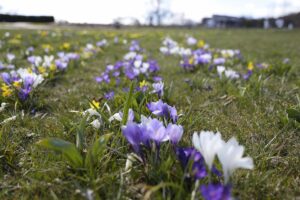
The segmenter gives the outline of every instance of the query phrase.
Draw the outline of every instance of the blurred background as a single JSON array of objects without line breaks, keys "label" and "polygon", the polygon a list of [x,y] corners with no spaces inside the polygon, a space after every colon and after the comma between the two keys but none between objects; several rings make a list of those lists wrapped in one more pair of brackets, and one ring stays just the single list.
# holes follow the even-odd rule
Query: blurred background
[{"label": "blurred background", "polygon": [[207,1],[199,0],[113,0],[106,1],[102,0],[11,0],[1,0],[0,5],[0,22],[38,22],[62,24],[76,24],[112,26],[119,28],[123,26],[186,26],[188,27],[201,26],[212,28],[243,27],[266,28],[285,28],[292,29],[300,26],[300,0],[211,0]]}]

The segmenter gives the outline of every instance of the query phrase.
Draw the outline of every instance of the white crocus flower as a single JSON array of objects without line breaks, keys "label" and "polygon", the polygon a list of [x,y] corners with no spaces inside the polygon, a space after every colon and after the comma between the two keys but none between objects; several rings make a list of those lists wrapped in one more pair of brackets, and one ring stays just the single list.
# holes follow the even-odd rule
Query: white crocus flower
[{"label": "white crocus flower", "polygon": [[42,60],[43,59],[39,56],[38,55],[35,59],[35,64],[34,62],[35,66],[39,66],[41,64]]},{"label": "white crocus flower", "polygon": [[24,82],[26,78],[31,77],[33,80],[33,85],[31,85],[35,88],[44,81],[44,80],[43,76],[39,74],[39,75],[35,73],[29,72],[28,69],[21,68],[16,71]]},{"label": "white crocus flower", "polygon": [[113,120],[122,121],[122,117],[120,112],[119,112],[117,113],[116,113],[109,118],[109,122],[112,122]]},{"label": "white crocus flower", "polygon": [[92,108],[90,108],[88,109],[83,112],[83,116],[88,116],[87,119],[88,122],[90,118],[94,116],[99,117],[97,118],[101,119],[101,115],[94,109]]},{"label": "white crocus flower", "polygon": [[105,102],[104,105],[106,107],[109,114],[110,116],[111,114],[111,110],[108,104]]},{"label": "white crocus flower", "polygon": [[134,67],[136,68],[140,68],[142,64],[142,61],[140,60],[136,60],[134,63]]},{"label": "white crocus flower", "polygon": [[3,102],[2,104],[1,102],[0,111],[0,112],[4,111],[8,104],[8,103]]},{"label": "white crocus flower", "polygon": [[167,54],[169,52],[168,48],[163,46],[164,47],[160,47],[160,52],[164,54]]},{"label": "white crocus flower", "polygon": [[39,74],[39,75],[34,74],[34,80],[33,87],[35,88],[44,81],[44,80],[43,76]]},{"label": "white crocus flower", "polygon": [[131,52],[127,53],[124,57],[125,60],[130,60],[135,58],[137,54],[136,52]]},{"label": "white crocus flower", "polygon": [[[121,122],[123,118],[123,112],[119,111],[121,112],[116,113],[109,118],[109,122],[111,122],[115,120],[116,120]],[[132,122],[134,119],[134,113],[132,109],[129,109],[128,116],[127,122],[128,121]]]},{"label": "white crocus flower", "polygon": [[43,66],[48,67],[50,67],[52,63],[54,60],[54,56],[52,55],[49,56],[45,55],[44,58]]},{"label": "white crocus flower", "polygon": [[13,54],[12,53],[8,53],[6,57],[7,57],[8,62],[10,63],[14,60],[16,56]]},{"label": "white crocus flower", "polygon": [[220,148],[217,154],[218,158],[222,165],[224,175],[226,184],[229,180],[230,175],[238,168],[253,169],[254,167],[253,161],[251,157],[243,157],[244,150],[244,146],[238,144],[237,140],[233,137],[226,143]]},{"label": "white crocus flower", "polygon": [[220,78],[222,78],[223,73],[225,73],[225,77],[231,79],[238,79],[240,76],[237,72],[231,69],[227,69],[223,66],[217,66],[217,72]]},{"label": "white crocus flower", "polygon": [[231,69],[229,69],[225,71],[225,76],[230,79],[238,79],[240,76],[237,72]]},{"label": "white crocus flower", "polygon": [[225,70],[225,67],[223,66],[217,66],[217,72],[220,78],[222,78],[222,75]]},{"label": "white crocus flower", "polygon": [[190,46],[198,44],[197,43],[197,39],[193,37],[188,37],[186,41],[186,43]]},{"label": "white crocus flower", "polygon": [[94,128],[99,129],[101,125],[101,123],[99,119],[96,119],[94,120],[90,123]]},{"label": "white crocus flower", "polygon": [[141,73],[145,74],[148,70],[150,66],[150,64],[148,63],[143,63],[140,69]]},{"label": "white crocus flower", "polygon": [[225,142],[221,139],[221,135],[219,132],[215,133],[208,131],[201,131],[199,135],[198,135],[196,131],[193,136],[193,144],[196,149],[199,150],[203,157],[209,169],[210,170],[211,170],[215,156],[224,143]]}]

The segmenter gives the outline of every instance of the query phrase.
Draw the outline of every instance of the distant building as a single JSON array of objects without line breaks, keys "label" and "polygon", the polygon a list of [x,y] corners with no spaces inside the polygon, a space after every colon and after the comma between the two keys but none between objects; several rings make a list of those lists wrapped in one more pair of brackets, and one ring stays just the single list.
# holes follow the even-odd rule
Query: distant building
[{"label": "distant building", "polygon": [[202,26],[203,25],[210,28],[219,28],[236,27],[241,27],[242,23],[242,18],[235,17],[222,15],[213,15],[212,18],[204,18],[202,22]]}]

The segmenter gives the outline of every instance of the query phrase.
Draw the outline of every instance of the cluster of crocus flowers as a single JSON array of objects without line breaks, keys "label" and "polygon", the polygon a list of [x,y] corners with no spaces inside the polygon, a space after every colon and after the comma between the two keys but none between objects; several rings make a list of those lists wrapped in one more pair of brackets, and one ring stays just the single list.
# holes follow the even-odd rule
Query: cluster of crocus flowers
[{"label": "cluster of crocus flowers", "polygon": [[215,161],[215,157],[217,157],[222,166],[222,170],[224,175],[224,186],[220,183],[211,183],[207,186],[202,186],[201,189],[202,194],[207,200],[212,198],[211,194],[220,195],[223,197],[218,199],[230,199],[230,187],[229,181],[230,177],[235,170],[239,168],[250,169],[254,168],[253,160],[249,157],[243,157],[244,151],[244,147],[238,144],[237,140],[233,137],[226,142],[221,138],[221,134],[218,132],[216,133],[208,131],[201,131],[200,134],[195,132],[192,139],[194,147],[200,152],[203,157],[207,167],[208,171],[213,171],[213,164]]},{"label": "cluster of crocus flowers", "polygon": [[26,50],[26,55],[28,55],[27,60],[30,66],[26,68],[21,68],[15,69],[15,66],[12,64],[16,57],[15,55],[11,53],[7,54],[7,60],[9,64],[7,65],[0,63],[0,69],[6,71],[1,73],[1,87],[0,89],[2,96],[6,98],[11,97],[16,97],[20,100],[23,101],[27,100],[34,89],[39,85],[47,78],[52,78],[57,72],[64,71],[70,64],[72,62],[79,60],[80,57],[79,54],[70,52],[68,53],[62,52],[58,52],[56,57],[53,55],[36,56],[30,54],[35,50],[31,47]]},{"label": "cluster of crocus flowers", "polygon": [[[117,61],[114,65],[110,64],[106,66],[105,72],[102,72],[100,76],[95,77],[96,82],[101,83],[110,84],[108,85],[118,86],[128,81],[137,80],[141,82],[136,90],[147,91],[150,82],[157,82],[161,81],[161,77],[157,76],[157,72],[159,71],[159,67],[156,61],[150,59],[146,59],[145,60],[146,56],[140,53],[141,49],[139,45],[138,41],[134,40],[131,44],[129,52],[124,55],[123,60]],[[155,93],[161,93],[160,87],[162,86],[157,85],[153,85]]]},{"label": "cluster of crocus flowers", "polygon": [[56,59],[54,55],[44,55],[43,57],[39,56],[35,56],[33,55],[28,57],[27,59],[30,64],[31,64],[32,70],[37,72],[41,74],[45,77],[49,76],[47,75],[52,75],[60,71],[64,71],[68,67],[70,62],[79,60],[80,56],[76,53],[71,53],[59,52],[58,51]]},{"label": "cluster of crocus flowers", "polygon": [[108,41],[105,39],[103,39],[99,41],[96,43],[97,48],[98,47],[105,47],[109,45]]},{"label": "cluster of crocus flowers", "polygon": [[9,72],[11,73],[5,72],[1,73],[2,83],[3,81],[1,88],[2,96],[5,97],[10,97],[14,94],[17,93],[18,98],[23,101],[27,99],[34,88],[35,88],[44,81],[44,79],[42,75],[34,73],[33,71],[27,69],[21,68],[16,71],[13,70]]},{"label": "cluster of crocus flowers", "polygon": [[[210,131],[201,131],[199,135],[196,131],[194,134],[192,140],[194,147],[179,147],[178,144],[182,137],[183,133],[183,126],[176,124],[176,120],[172,120],[172,109],[174,109],[177,114],[175,107],[172,107],[160,100],[160,101],[148,103],[147,106],[152,113],[157,117],[163,117],[161,118],[156,118],[141,116],[139,124],[134,121],[134,114],[131,109],[126,125],[122,126],[122,133],[136,154],[146,163],[147,159],[144,152],[148,150],[156,151],[156,156],[159,156],[159,150],[162,143],[169,142],[172,146],[185,174],[186,179],[196,181],[196,191],[200,191],[204,199],[231,199],[231,192],[232,186],[229,180],[234,171],[239,168],[250,169],[254,168],[253,160],[249,157],[243,157],[244,151],[244,147],[238,144],[237,140],[234,137],[227,141],[227,142],[223,140],[219,132],[215,133]],[[206,185],[207,178],[213,175],[220,177],[224,177],[224,182],[216,182],[211,180],[221,180],[208,178],[210,184]],[[122,121],[122,113],[120,112],[112,116],[110,120],[115,120]],[[216,157],[217,157],[222,167],[222,172],[216,168]],[[203,184],[198,184],[202,181],[203,179]]]},{"label": "cluster of crocus flowers", "polygon": [[[163,41],[163,45],[160,49],[161,52],[166,55],[178,55],[182,56],[182,60],[180,62],[180,66],[186,71],[194,71],[204,67],[207,67],[209,71],[216,72],[220,78],[233,79],[241,79],[248,80],[252,76],[255,68],[261,69],[268,65],[256,64],[250,61],[245,65],[245,61],[242,56],[240,50],[230,49],[224,49],[212,48],[202,40],[198,40],[190,35],[186,39],[186,44],[190,47],[186,48],[182,47],[175,41],[169,37],[165,38]],[[244,69],[234,70],[235,66],[244,66]]]},{"label": "cluster of crocus flowers", "polygon": [[174,55],[185,56],[189,56],[193,53],[192,52],[190,48],[186,48],[179,46],[179,44],[175,41],[169,37],[167,37],[163,40],[162,45],[160,48],[160,52],[166,55]]},{"label": "cluster of crocus flowers", "polygon": [[131,145],[136,153],[142,157],[141,146],[142,145],[150,149],[151,144],[156,146],[156,149],[159,149],[160,144],[168,141],[174,145],[176,145],[180,140],[183,134],[183,126],[171,123],[166,125],[158,119],[149,117],[148,118],[142,115],[140,124],[135,122],[130,121],[124,126],[122,126],[122,132],[124,136]]},{"label": "cluster of crocus flowers", "polygon": [[171,106],[166,103],[165,103],[161,100],[160,100],[156,102],[151,102],[147,104],[147,107],[155,116],[162,117],[168,120],[171,119],[175,124],[177,121],[178,117],[176,108]]}]

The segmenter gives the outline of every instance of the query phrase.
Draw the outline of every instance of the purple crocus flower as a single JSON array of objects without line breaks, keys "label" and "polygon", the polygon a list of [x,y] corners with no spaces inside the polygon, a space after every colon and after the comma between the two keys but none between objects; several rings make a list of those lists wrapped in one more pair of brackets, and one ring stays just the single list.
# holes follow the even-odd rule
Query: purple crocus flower
[{"label": "purple crocus flower", "polygon": [[163,95],[164,87],[164,83],[162,82],[158,82],[160,83],[153,83],[152,85],[153,89],[152,93],[154,93],[158,94],[158,95],[160,99]]},{"label": "purple crocus flower", "polygon": [[133,148],[136,153],[140,154],[140,145],[142,141],[142,135],[141,128],[135,123],[133,122],[129,122],[125,125],[127,126],[122,126],[122,132],[125,137],[130,144],[131,144]]},{"label": "purple crocus flower", "polygon": [[96,46],[101,47],[109,45],[108,44],[106,39],[102,39],[102,40],[96,43]]},{"label": "purple crocus flower", "polygon": [[113,74],[114,77],[119,77],[120,75],[120,71],[114,71]]},{"label": "purple crocus flower", "polygon": [[131,46],[129,48],[130,51],[140,51],[141,49],[139,45],[139,42],[137,40],[133,40],[131,43]]},{"label": "purple crocus flower", "polygon": [[1,73],[2,80],[8,85],[11,84],[12,81],[11,78],[10,74],[6,72],[2,72],[4,73]]},{"label": "purple crocus flower", "polygon": [[58,52],[57,55],[59,58],[64,58],[65,56],[65,52]]},{"label": "purple crocus flower", "polygon": [[149,65],[149,72],[152,73],[159,71],[160,68],[159,67],[157,61],[154,60],[150,60],[148,61]]},{"label": "purple crocus flower", "polygon": [[78,60],[80,57],[80,55],[76,53],[69,53],[65,56],[69,59],[67,60]]},{"label": "purple crocus flower", "polygon": [[162,116],[168,117],[169,115],[168,105],[166,104],[161,100],[160,100],[156,102],[152,102],[147,104],[147,108],[155,115],[160,117],[164,117]]},{"label": "purple crocus flower", "polygon": [[109,72],[114,70],[114,65],[107,65],[106,68],[106,72]]},{"label": "purple crocus flower", "polygon": [[104,97],[108,100],[112,100],[114,97],[114,91],[111,91],[106,93],[105,92]]},{"label": "purple crocus flower", "polygon": [[216,65],[223,65],[226,61],[226,59],[224,58],[216,58],[213,60],[213,64]]},{"label": "purple crocus flower", "polygon": [[161,144],[159,143],[164,142],[168,140],[168,135],[166,131],[166,129],[162,122],[156,119],[152,119],[147,125],[147,134],[149,137],[151,139],[157,143],[155,144]]},{"label": "purple crocus flower", "polygon": [[231,186],[229,185],[225,185],[225,186],[219,183],[217,184],[210,184],[206,186],[207,185],[202,185],[200,188],[202,195],[205,200],[230,200],[231,198]]},{"label": "purple crocus flower", "polygon": [[135,89],[138,91],[140,91],[144,93],[145,92],[148,90],[148,86],[147,85],[143,85],[142,87],[139,86]]},{"label": "purple crocus flower", "polygon": [[103,78],[99,76],[97,77],[95,77],[95,81],[98,83],[101,83],[103,80]]},{"label": "purple crocus flower", "polygon": [[67,62],[60,60],[55,60],[55,63],[58,69],[63,70],[65,70],[67,68],[68,64]]},{"label": "purple crocus flower", "polygon": [[181,62],[181,66],[184,70],[191,71],[195,69],[195,65],[189,62],[189,58],[185,56]]},{"label": "purple crocus flower", "polygon": [[121,67],[122,69],[123,63],[122,61],[119,61],[115,63],[114,68],[116,70],[120,69]]},{"label": "purple crocus flower", "polygon": [[110,79],[109,74],[105,73],[102,74],[102,78],[106,83],[110,83]]},{"label": "purple crocus flower", "polygon": [[248,80],[251,76],[253,73],[253,71],[252,70],[248,70],[248,72],[247,73],[243,75],[243,79],[246,80]]},{"label": "purple crocus flower", "polygon": [[125,74],[128,79],[133,80],[136,76],[133,70],[128,68],[125,70]]},{"label": "purple crocus flower", "polygon": [[176,150],[176,154],[181,164],[184,169],[187,167],[188,167],[189,162],[192,162],[192,176],[196,179],[201,179],[207,176],[207,173],[204,159],[200,152],[193,148],[177,148]]},{"label": "purple crocus flower", "polygon": [[171,124],[172,123],[168,124],[166,131],[169,138],[169,139],[173,145],[175,145],[181,140],[183,133],[183,127],[181,125]]},{"label": "purple crocus flower", "polygon": [[172,107],[173,106],[168,106],[169,112],[170,117],[174,123],[177,122],[178,118],[177,111],[175,107],[174,106]]},{"label": "purple crocus flower", "polygon": [[213,56],[209,53],[204,53],[206,54],[203,54],[196,58],[197,65],[198,64],[207,64],[211,61],[212,57]]},{"label": "purple crocus flower", "polygon": [[170,106],[162,101],[163,100],[160,100],[156,102],[152,102],[147,104],[147,108],[155,115],[161,117],[165,117],[167,119],[172,119],[172,120],[174,123],[177,122],[177,117],[178,119],[177,112],[177,111],[175,107]]},{"label": "purple crocus flower", "polygon": [[31,91],[31,87],[27,87],[29,88],[21,88],[18,94],[19,98],[23,101],[24,101],[28,98]]},{"label": "purple crocus flower", "polygon": [[33,84],[34,82],[34,78],[31,76],[26,76],[24,79],[24,84],[23,82],[24,89],[29,90]]},{"label": "purple crocus flower", "polygon": [[36,56],[31,56],[27,58],[27,61],[33,65],[34,65],[36,60]]},{"label": "purple crocus flower", "polygon": [[34,51],[34,47],[30,46],[31,47],[28,47],[26,51],[29,52],[33,52]]},{"label": "purple crocus flower", "polygon": [[152,78],[154,82],[161,82],[163,80],[162,77],[158,76],[155,76]]}]

